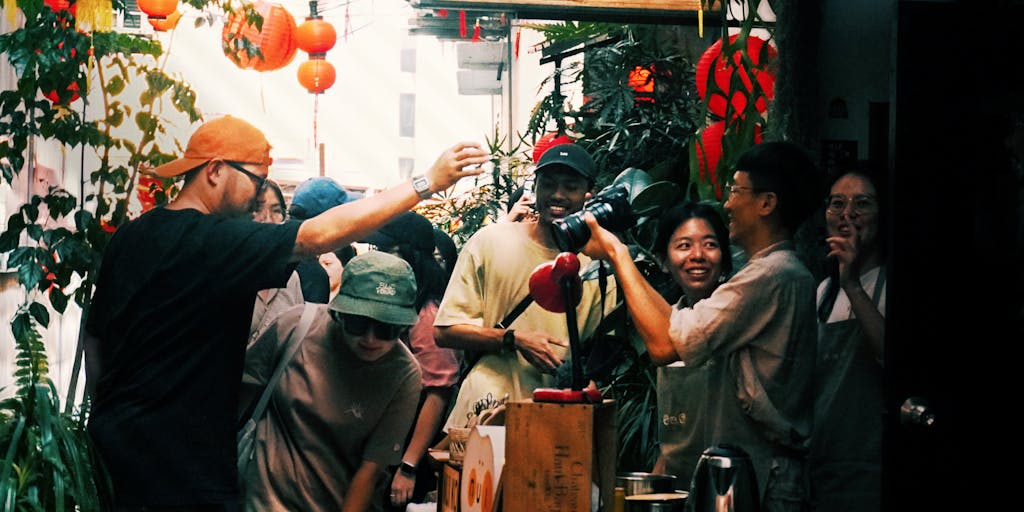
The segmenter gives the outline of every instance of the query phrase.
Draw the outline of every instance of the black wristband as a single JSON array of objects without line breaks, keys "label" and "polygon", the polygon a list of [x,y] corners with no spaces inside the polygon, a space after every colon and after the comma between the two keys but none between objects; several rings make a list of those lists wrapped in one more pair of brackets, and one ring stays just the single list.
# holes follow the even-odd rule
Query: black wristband
[{"label": "black wristband", "polygon": [[399,470],[403,475],[410,476],[415,476],[416,472],[416,467],[413,465],[403,461],[399,466]]},{"label": "black wristband", "polygon": [[507,329],[504,333],[502,339],[502,345],[503,349],[513,351],[516,349],[515,338],[515,331],[512,329]]}]

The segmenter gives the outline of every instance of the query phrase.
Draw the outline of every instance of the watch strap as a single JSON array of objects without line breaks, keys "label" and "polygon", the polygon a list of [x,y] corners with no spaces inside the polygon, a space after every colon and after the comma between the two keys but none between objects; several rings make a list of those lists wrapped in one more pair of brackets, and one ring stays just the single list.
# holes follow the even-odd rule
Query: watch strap
[{"label": "watch strap", "polygon": [[408,462],[402,461],[399,467],[399,471],[403,474],[407,476],[414,476],[416,473],[416,467]]}]

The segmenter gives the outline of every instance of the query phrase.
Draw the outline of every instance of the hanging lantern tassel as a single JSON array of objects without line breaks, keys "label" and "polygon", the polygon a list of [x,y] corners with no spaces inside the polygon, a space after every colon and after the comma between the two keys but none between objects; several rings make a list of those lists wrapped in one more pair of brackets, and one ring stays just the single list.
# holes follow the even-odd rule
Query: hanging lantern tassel
[{"label": "hanging lantern tassel", "polygon": [[704,15],[703,10],[703,4],[701,3],[698,7],[698,29],[699,37],[702,38],[704,37],[703,16]]},{"label": "hanging lantern tassel", "polygon": [[17,18],[18,9],[17,0],[3,0],[3,8],[6,14],[8,25],[14,26],[16,24]]},{"label": "hanging lantern tassel", "polygon": [[343,35],[346,42],[351,31],[351,27],[349,11],[349,5],[350,4],[346,3],[345,18],[344,27],[344,31]]},{"label": "hanging lantern tassel", "polygon": [[481,38],[480,36],[481,32],[481,28],[480,26],[479,19],[477,19],[475,23],[472,39],[471,41],[474,42],[479,42]]},{"label": "hanging lantern tassel", "polygon": [[460,37],[465,38],[467,37],[466,12],[464,10],[460,10],[459,17],[459,29]]},{"label": "hanging lantern tassel", "polygon": [[113,27],[114,21],[114,17],[111,0],[77,0],[77,13],[76,17],[80,29],[87,31],[110,31]]},{"label": "hanging lantern tassel", "polygon": [[518,59],[519,53],[521,28],[517,28],[514,43],[514,55],[516,59]]}]

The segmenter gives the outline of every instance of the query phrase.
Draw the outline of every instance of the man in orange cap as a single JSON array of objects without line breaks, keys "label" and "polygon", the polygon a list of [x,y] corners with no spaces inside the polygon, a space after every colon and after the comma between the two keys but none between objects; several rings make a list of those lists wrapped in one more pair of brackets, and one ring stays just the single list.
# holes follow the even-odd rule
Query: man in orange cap
[{"label": "man in orange cap", "polygon": [[181,191],[171,204],[150,211],[116,231],[105,252],[85,328],[88,382],[93,399],[88,429],[113,485],[112,509],[119,511],[163,510],[188,511],[237,510],[239,502],[236,465],[236,423],[243,358],[256,292],[262,289],[283,287],[298,259],[331,251],[358,240],[426,197],[480,171],[466,168],[489,161],[489,155],[475,143],[459,143],[445,151],[425,174],[368,198],[338,206],[308,220],[271,224],[253,222],[250,212],[265,185],[271,160],[269,143],[259,129],[240,119],[226,115],[203,124],[193,133],[183,157],[154,169],[162,177],[185,176]]}]

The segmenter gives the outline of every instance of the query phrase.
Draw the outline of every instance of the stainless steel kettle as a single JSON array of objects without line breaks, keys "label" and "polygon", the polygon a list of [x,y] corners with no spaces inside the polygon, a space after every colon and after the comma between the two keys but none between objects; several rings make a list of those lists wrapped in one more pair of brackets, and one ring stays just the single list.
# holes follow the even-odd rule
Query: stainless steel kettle
[{"label": "stainless steel kettle", "polygon": [[751,459],[745,451],[737,446],[725,444],[711,446],[704,451],[697,464],[691,482],[686,511],[691,512],[758,512],[760,503],[756,476]]}]

